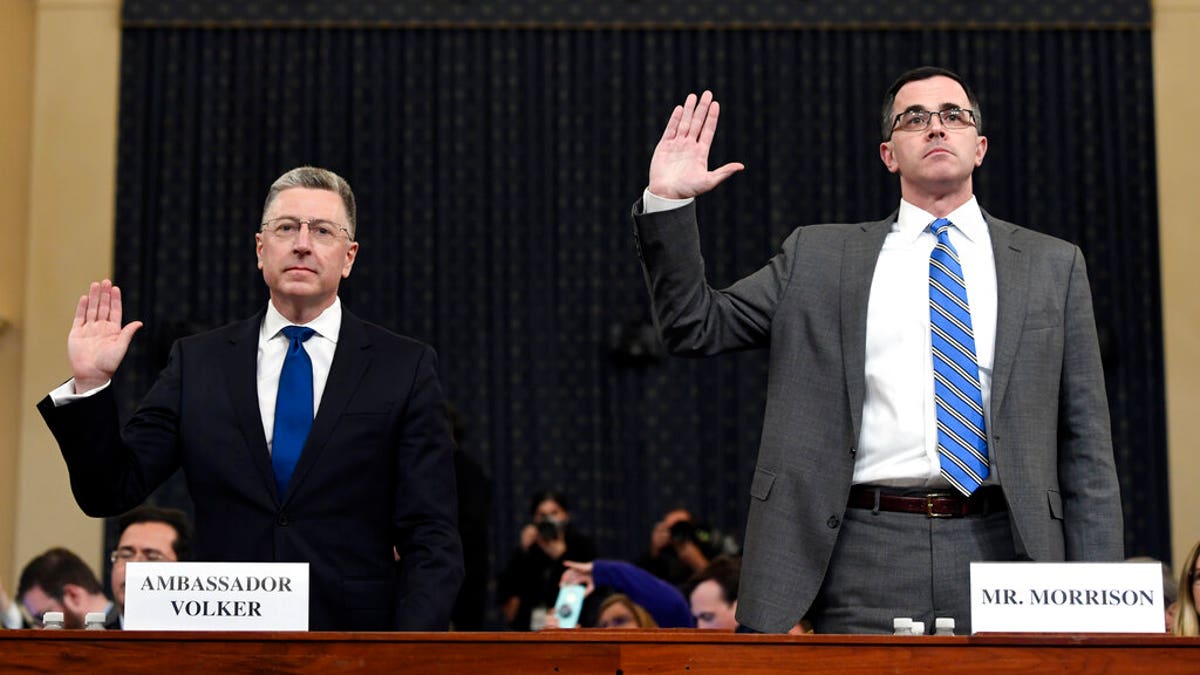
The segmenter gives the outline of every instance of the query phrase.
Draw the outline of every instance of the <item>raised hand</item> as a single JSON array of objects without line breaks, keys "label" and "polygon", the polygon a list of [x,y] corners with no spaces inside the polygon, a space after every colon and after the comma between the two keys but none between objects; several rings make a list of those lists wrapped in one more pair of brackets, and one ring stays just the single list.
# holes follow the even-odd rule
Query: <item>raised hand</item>
[{"label": "raised hand", "polygon": [[713,99],[712,92],[705,90],[697,101],[695,94],[689,94],[683,105],[675,107],[651,159],[649,189],[656,196],[674,199],[691,198],[707,192],[744,167],[741,163],[728,163],[712,171],[708,171],[708,158],[720,111],[719,103]]},{"label": "raised hand", "polygon": [[107,280],[91,283],[88,293],[80,297],[68,339],[68,359],[73,374],[75,391],[79,393],[98,387],[110,380],[123,359],[134,333],[144,325],[139,320],[122,327],[122,307],[120,289]]}]

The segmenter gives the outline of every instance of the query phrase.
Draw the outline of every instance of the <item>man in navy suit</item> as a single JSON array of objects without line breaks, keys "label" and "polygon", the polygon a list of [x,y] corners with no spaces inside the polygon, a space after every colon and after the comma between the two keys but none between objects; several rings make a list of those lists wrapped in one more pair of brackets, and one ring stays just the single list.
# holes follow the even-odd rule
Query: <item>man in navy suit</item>
[{"label": "man in navy suit", "polygon": [[[453,447],[432,348],[361,320],[340,305],[338,286],[351,272],[358,249],[354,195],[344,179],[325,169],[301,167],[284,174],[269,189],[256,242],[258,264],[270,292],[270,303],[255,317],[176,342],[167,366],[123,430],[109,384],[141,322],[122,325],[121,293],[108,279],[94,284],[80,299],[67,344],[73,378],[38,404],[67,461],[73,493],[84,512],[95,517],[114,516],[139,504],[178,468],[183,467],[195,508],[195,558],[204,561],[302,561],[310,563],[310,628],[314,630],[445,630],[463,574],[461,543],[457,533]],[[276,403],[298,398],[279,385],[289,349],[311,364],[312,413],[276,421]],[[304,342],[288,340],[284,328],[302,326]],[[289,437],[296,456],[281,465],[282,450]]]}]

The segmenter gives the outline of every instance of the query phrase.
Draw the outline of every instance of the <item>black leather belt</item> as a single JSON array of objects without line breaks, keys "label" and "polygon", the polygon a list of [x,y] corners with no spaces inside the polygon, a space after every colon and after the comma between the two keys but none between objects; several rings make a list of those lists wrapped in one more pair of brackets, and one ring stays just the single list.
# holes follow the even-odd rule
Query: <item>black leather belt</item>
[{"label": "black leather belt", "polygon": [[851,488],[847,507],[884,511],[920,514],[930,518],[944,518],[977,515],[1006,511],[1007,505],[999,486],[982,486],[969,497],[947,491],[913,492],[897,493],[886,488],[859,485]]}]

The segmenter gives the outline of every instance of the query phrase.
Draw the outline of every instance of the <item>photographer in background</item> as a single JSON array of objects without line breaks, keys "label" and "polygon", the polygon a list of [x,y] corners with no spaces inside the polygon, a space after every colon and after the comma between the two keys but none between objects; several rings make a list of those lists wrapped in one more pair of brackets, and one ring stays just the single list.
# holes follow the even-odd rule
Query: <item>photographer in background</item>
[{"label": "photographer in background", "polygon": [[514,630],[539,629],[544,620],[544,610],[553,606],[558,592],[559,580],[565,568],[561,562],[566,559],[583,562],[592,561],[596,556],[594,541],[572,530],[568,503],[564,495],[555,491],[542,491],[534,495],[530,506],[531,522],[522,529],[519,548],[515,551],[507,566],[497,579],[497,596],[502,616]]},{"label": "photographer in background", "polygon": [[669,511],[655,525],[651,533],[649,551],[635,562],[639,567],[676,586],[682,588],[692,576],[705,569],[713,558],[719,555],[739,555],[740,547],[735,539],[696,521],[686,508],[676,508]]}]

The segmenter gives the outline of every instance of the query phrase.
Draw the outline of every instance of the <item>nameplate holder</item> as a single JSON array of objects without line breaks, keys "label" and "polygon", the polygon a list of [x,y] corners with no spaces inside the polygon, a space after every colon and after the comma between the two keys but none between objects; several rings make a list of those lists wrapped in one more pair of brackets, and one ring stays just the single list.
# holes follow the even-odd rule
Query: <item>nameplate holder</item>
[{"label": "nameplate holder", "polygon": [[1155,563],[1096,563],[974,562],[970,564],[971,620],[972,632],[1093,633],[1164,633],[1163,581],[1161,564]]},{"label": "nameplate holder", "polygon": [[126,602],[124,624],[125,630],[204,631],[308,631],[309,563],[128,562],[126,572]]}]

